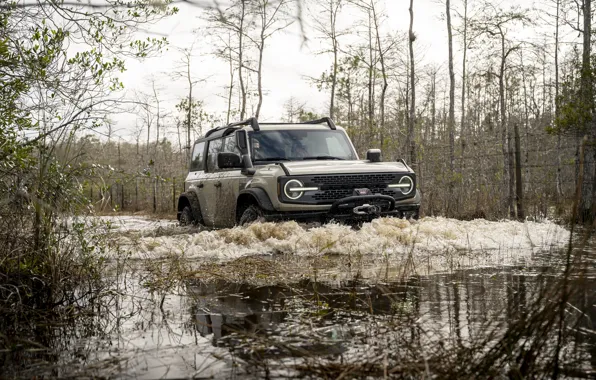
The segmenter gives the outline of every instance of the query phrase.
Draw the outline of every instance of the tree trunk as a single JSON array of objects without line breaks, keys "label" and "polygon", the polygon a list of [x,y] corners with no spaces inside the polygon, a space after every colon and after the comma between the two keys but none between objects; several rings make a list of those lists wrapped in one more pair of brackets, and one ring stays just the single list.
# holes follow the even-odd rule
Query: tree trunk
[{"label": "tree trunk", "polygon": [[[554,52],[555,69],[555,121],[558,121],[559,117],[559,64],[558,60],[559,48],[559,29],[560,7],[561,0],[557,0],[556,4],[557,10],[556,8],[555,43],[555,54]],[[557,201],[559,201],[562,195],[561,172],[561,136],[560,132],[557,136],[557,158],[556,181],[556,187]]]},{"label": "tree trunk", "polygon": [[157,107],[156,122],[156,144],[155,149],[157,155],[157,151],[160,137],[160,103],[159,98],[157,92],[155,88],[155,81],[153,81],[152,86],[153,92],[155,99]]},{"label": "tree trunk", "polygon": [[368,144],[371,144],[374,139],[374,132],[373,128],[374,124],[374,111],[373,80],[373,73],[374,69],[373,60],[373,51],[372,32],[372,28],[371,13],[369,9],[368,16],[368,37],[369,59],[368,82],[368,109],[367,122],[369,133],[369,139]]},{"label": "tree trunk", "polygon": [[594,197],[596,188],[594,184],[596,165],[596,152],[594,144],[596,139],[593,126],[592,113],[592,97],[591,64],[590,60],[591,56],[591,0],[584,0],[584,5],[583,10],[584,20],[582,68],[581,79],[581,98],[582,105],[581,112],[585,113],[583,117],[585,124],[583,129],[588,137],[588,141],[585,145],[585,152],[583,180],[579,208],[579,220],[583,223],[591,223],[594,218]]},{"label": "tree trunk", "polygon": [[191,137],[192,119],[192,104],[193,106],[192,97],[192,83],[189,79],[189,100],[188,98],[189,103],[188,105],[187,120],[187,162],[190,162],[192,147]]},{"label": "tree trunk", "polygon": [[380,122],[379,126],[380,132],[380,147],[383,148],[384,138],[383,132],[385,128],[385,105],[386,93],[388,88],[388,84],[385,64],[384,55],[382,48],[379,28],[376,11],[374,4],[374,2],[371,2],[371,6],[373,14],[373,18],[375,25],[375,31],[377,44],[377,48],[379,53],[379,59],[381,66],[381,72],[383,80],[383,85],[381,90],[381,94],[379,107],[380,113]]},{"label": "tree trunk", "polygon": [[226,118],[226,124],[230,123],[231,110],[232,106],[232,101],[234,81],[234,74],[233,61],[231,45],[231,39],[229,35],[229,44],[228,42],[229,48],[228,47],[229,53],[229,64],[230,82],[228,96],[228,104]]},{"label": "tree trunk", "polygon": [[238,53],[239,73],[239,78],[241,93],[241,102],[240,119],[243,120],[245,119],[246,111],[246,107],[247,95],[243,75],[243,67],[244,63],[243,50],[243,46],[244,24],[246,12],[246,0],[240,0],[241,4],[241,10],[239,32],[238,30],[239,38],[239,49]]},{"label": "tree trunk", "polygon": [[411,99],[409,113],[409,122],[407,138],[409,153],[409,157],[411,165],[416,166],[416,143],[414,133],[416,120],[415,119],[416,100],[415,89],[415,68],[413,44],[416,38],[413,32],[414,15],[413,4],[414,0],[410,0],[409,12],[410,16],[409,37],[410,74],[410,83]]},{"label": "tree trunk", "polygon": [[263,2],[261,12],[261,19],[260,42],[258,46],[259,55],[258,64],[257,77],[258,75],[257,81],[258,101],[257,108],[254,116],[258,119],[260,114],[261,109],[263,100],[262,83],[262,68],[263,56],[265,45],[265,29],[267,25],[267,12],[266,14],[267,7],[266,3]]},{"label": "tree trunk", "polygon": [[467,18],[468,4],[468,0],[464,0],[463,36],[463,43],[462,50],[463,48],[462,67],[461,99],[460,118],[460,132],[461,154],[461,171],[463,175],[465,168],[465,154],[466,144],[465,123],[466,109],[465,111],[466,97],[466,74],[467,52],[467,30],[468,22]]},{"label": "tree trunk", "polygon": [[333,54],[333,74],[331,86],[330,105],[329,112],[330,118],[334,119],[335,101],[335,96],[337,83],[338,63],[338,44],[336,32],[336,24],[337,12],[340,5],[340,1],[339,0],[335,3],[331,0],[330,5],[329,11],[330,15],[330,20],[331,34]]},{"label": "tree trunk", "polygon": [[[451,23],[450,6],[450,0],[446,0],[446,14],[448,38],[449,82],[450,82],[449,91],[449,110],[448,123],[449,145],[449,194],[448,198],[453,201],[454,199],[453,195],[454,181],[454,170],[455,150],[454,152],[455,138],[455,116],[454,112],[455,104],[455,77],[453,61],[453,48]],[[448,208],[448,216],[451,210]]]},{"label": "tree trunk", "polygon": [[525,217],[523,202],[523,188],[522,175],[521,152],[521,147],[519,131],[518,123],[515,123],[514,127],[515,133],[515,157],[516,165],[515,169],[516,181],[516,196],[517,218],[522,221],[526,218]]},{"label": "tree trunk", "polygon": [[435,132],[436,121],[436,71],[433,71],[432,75],[431,84],[431,92],[432,98],[431,96],[432,101],[431,106],[431,134],[430,139],[431,145],[434,141],[436,130]]},{"label": "tree trunk", "polygon": [[506,114],[505,89],[505,67],[506,63],[505,42],[505,38],[503,34],[501,34],[501,58],[499,76],[499,93],[500,115],[502,151],[504,160],[503,162],[505,186],[507,190],[506,209],[509,213],[514,212],[513,207],[513,184],[510,179],[513,173],[510,173],[510,156],[509,158],[510,138],[508,132]]}]

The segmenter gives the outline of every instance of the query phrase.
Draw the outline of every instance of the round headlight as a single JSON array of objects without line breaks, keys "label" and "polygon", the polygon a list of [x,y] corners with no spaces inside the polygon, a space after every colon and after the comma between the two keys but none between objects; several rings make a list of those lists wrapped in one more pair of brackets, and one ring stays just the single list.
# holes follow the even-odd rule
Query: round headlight
[{"label": "round headlight", "polygon": [[[402,194],[407,195],[411,193],[413,191],[414,187],[414,182],[412,178],[408,176],[404,176],[400,179],[399,184],[403,186],[400,187]],[[405,186],[405,185],[409,185],[410,186]]]},{"label": "round headlight", "polygon": [[301,188],[303,187],[303,183],[301,181],[294,179],[292,179],[287,182],[284,187],[284,192],[286,196],[287,197],[292,200],[296,200],[300,198],[304,193],[304,191],[290,191],[290,189]]}]

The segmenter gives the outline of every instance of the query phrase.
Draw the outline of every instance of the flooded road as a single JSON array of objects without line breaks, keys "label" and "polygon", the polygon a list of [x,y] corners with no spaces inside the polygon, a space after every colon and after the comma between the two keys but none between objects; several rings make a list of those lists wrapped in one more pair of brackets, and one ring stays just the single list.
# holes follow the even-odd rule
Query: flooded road
[{"label": "flooded road", "polygon": [[565,324],[559,331],[556,309],[560,277],[564,271],[566,231],[552,223],[463,221],[429,217],[416,224],[397,220],[379,220],[356,231],[337,225],[306,227],[291,223],[254,225],[247,228],[200,232],[183,230],[166,221],[152,221],[129,218],[111,220],[115,241],[122,247],[112,259],[109,293],[80,313],[58,323],[33,324],[22,328],[23,338],[20,348],[0,352],[4,376],[97,377],[116,378],[277,378],[298,377],[327,378],[396,377],[400,378],[441,377],[510,377],[517,374],[531,376],[552,370],[551,353],[557,350],[563,377],[594,376],[596,367],[596,261],[593,254],[587,252],[569,276]]}]

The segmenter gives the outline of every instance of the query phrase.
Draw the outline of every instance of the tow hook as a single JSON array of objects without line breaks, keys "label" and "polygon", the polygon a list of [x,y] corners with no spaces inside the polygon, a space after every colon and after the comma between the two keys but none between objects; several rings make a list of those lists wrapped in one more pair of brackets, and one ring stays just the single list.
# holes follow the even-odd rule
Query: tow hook
[{"label": "tow hook", "polygon": [[379,214],[381,210],[379,206],[367,204],[363,204],[365,205],[358,206],[353,208],[353,213],[357,215],[364,215]]}]

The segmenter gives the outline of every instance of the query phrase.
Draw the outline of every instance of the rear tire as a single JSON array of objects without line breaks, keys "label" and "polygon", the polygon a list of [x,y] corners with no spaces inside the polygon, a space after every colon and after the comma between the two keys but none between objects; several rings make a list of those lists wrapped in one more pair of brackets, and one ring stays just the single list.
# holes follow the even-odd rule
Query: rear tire
[{"label": "rear tire", "polygon": [[257,205],[251,205],[245,209],[240,218],[238,224],[241,226],[246,226],[255,222],[265,221],[263,217],[264,213],[262,209]]},{"label": "rear tire", "polygon": [[180,215],[180,221],[179,219],[180,226],[187,226],[196,224],[191,207],[189,206],[185,206]]}]

